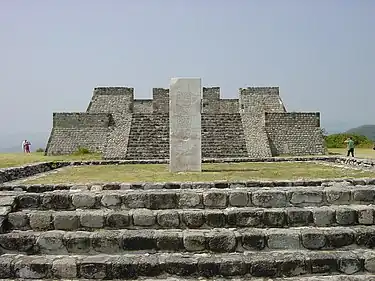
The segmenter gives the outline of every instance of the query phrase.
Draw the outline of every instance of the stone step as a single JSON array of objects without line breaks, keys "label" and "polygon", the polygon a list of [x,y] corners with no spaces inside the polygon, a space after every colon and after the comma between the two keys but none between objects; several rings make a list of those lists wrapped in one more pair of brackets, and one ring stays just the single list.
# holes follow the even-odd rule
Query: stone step
[{"label": "stone step", "polygon": [[[176,184],[166,185],[162,183],[145,183],[141,186],[142,190],[132,189],[125,184],[123,190],[104,190],[96,191],[92,187],[92,191],[76,190],[59,190],[50,192],[42,186],[35,186],[34,191],[40,188],[40,192],[7,192],[5,196],[0,196],[0,203],[4,206],[15,206],[15,209],[40,209],[71,210],[78,208],[108,208],[129,209],[138,208],[161,209],[191,208],[208,209],[217,208],[221,209],[233,207],[252,207],[271,208],[328,206],[355,204],[356,205],[371,205],[375,203],[375,186],[321,187],[275,187],[271,189],[266,187],[247,187],[237,188],[236,184],[232,184],[228,189],[228,183],[211,183],[213,184],[197,183],[194,190],[189,189],[189,184],[182,185]],[[111,189],[110,185],[105,189]],[[168,167],[164,165],[167,172]]]},{"label": "stone step", "polygon": [[138,204],[139,209],[123,210],[112,210],[108,209],[96,210],[56,211],[46,211],[26,210],[9,213],[5,225],[7,229],[62,230],[93,230],[101,228],[116,229],[155,228],[207,229],[214,228],[242,228],[246,227],[267,228],[274,228],[304,226],[341,226],[374,225],[374,212],[375,206],[338,206],[334,207],[290,208],[238,208],[203,210],[196,209],[186,210],[175,209],[159,210],[142,209]]},{"label": "stone step", "polygon": [[257,229],[253,228],[231,229],[197,230],[162,229],[156,230],[104,230],[91,232],[85,231],[45,231],[41,232],[29,231],[17,231],[0,234],[0,248],[2,253],[15,254],[19,253],[38,254],[107,254],[128,253],[132,251],[141,251],[151,253],[167,251],[168,252],[212,252],[210,253],[284,250],[314,250],[318,251],[343,249],[347,250],[360,249],[371,249],[375,247],[375,227],[333,227],[329,228],[311,227],[304,227],[284,229]]},{"label": "stone step", "polygon": [[202,254],[158,253],[154,254],[102,255],[86,256],[82,255],[72,256],[59,256],[49,255],[45,256],[33,255],[0,255],[1,278],[23,278],[27,279],[56,278],[113,279],[135,278],[139,276],[164,277],[163,275],[180,276],[226,277],[230,276],[263,277],[288,277],[315,274],[370,274],[374,272],[375,264],[374,251],[334,251],[322,251],[318,252],[312,251],[274,251],[276,252],[255,253],[251,252],[247,253],[219,254],[214,255]]},{"label": "stone step", "polygon": [[[198,281],[375,281],[375,275],[371,274],[359,274],[351,275],[339,274],[334,275],[329,275],[307,276],[291,277],[271,278],[273,279],[266,278],[248,277],[244,277],[240,279],[236,278],[230,278],[226,277],[220,278],[210,278],[200,277]],[[147,277],[139,277],[135,280],[142,281],[197,281],[196,277],[176,277],[165,276],[161,277],[157,277],[153,278]],[[97,279],[68,279],[64,278],[63,281],[75,281],[79,280],[90,281],[99,280]],[[26,279],[0,279],[0,281],[22,281]],[[32,279],[35,281],[56,281],[56,279],[50,279]],[[116,281],[129,281],[135,279],[116,279]]]}]

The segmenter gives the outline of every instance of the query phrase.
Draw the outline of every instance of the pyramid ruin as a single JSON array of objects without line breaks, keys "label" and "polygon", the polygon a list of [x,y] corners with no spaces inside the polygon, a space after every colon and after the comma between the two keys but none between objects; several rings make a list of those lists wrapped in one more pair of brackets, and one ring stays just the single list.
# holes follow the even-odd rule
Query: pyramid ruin
[{"label": "pyramid ruin", "polygon": [[[319,112],[287,112],[279,93],[279,87],[251,87],[239,89],[239,99],[221,99],[219,87],[204,87],[202,91],[203,95],[201,117],[202,139],[202,158],[231,158],[244,157],[259,158],[282,155],[318,155],[324,153],[323,137],[321,133]],[[81,147],[94,152],[102,153],[104,159],[169,159],[169,89],[159,88],[153,88],[153,99],[134,99],[134,88],[122,87],[99,87],[94,89],[92,98],[85,113],[53,113],[53,125],[46,149],[46,155],[52,155],[71,154]]]}]

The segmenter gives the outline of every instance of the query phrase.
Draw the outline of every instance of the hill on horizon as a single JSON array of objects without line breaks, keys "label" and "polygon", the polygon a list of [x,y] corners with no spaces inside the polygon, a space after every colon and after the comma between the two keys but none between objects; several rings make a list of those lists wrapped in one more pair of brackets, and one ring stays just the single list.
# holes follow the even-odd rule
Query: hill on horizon
[{"label": "hill on horizon", "polygon": [[357,127],[347,130],[345,133],[361,135],[365,136],[370,139],[374,141],[375,141],[375,125],[364,125]]}]

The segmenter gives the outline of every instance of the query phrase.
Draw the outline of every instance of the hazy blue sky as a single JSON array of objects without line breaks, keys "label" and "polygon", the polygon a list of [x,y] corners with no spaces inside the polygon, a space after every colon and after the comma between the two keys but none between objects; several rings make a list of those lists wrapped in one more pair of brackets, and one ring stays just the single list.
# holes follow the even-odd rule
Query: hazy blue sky
[{"label": "hazy blue sky", "polygon": [[117,0],[65,0],[61,1],[53,0],[3,0],[0,4],[0,133],[2,145],[12,139],[17,142],[39,133],[48,134],[52,125],[52,112],[71,111],[84,111],[89,103],[93,88],[97,86],[133,86],[137,98],[151,98],[151,87],[167,87],[172,76],[200,76],[205,86],[221,86],[222,97],[235,98],[238,94],[238,88],[248,86],[279,86],[281,96],[288,110],[305,111],[321,111],[323,126],[330,130],[344,129],[363,124],[375,124],[375,94],[374,90],[375,66],[375,0],[369,0],[267,0]]}]

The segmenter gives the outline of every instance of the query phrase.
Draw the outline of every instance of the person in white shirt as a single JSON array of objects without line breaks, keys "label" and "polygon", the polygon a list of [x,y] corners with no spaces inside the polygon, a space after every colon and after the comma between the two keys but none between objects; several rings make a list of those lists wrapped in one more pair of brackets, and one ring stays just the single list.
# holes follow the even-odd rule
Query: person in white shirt
[{"label": "person in white shirt", "polygon": [[27,141],[28,140],[24,140],[22,143],[22,149],[24,153],[26,152],[25,149],[25,145]]}]

